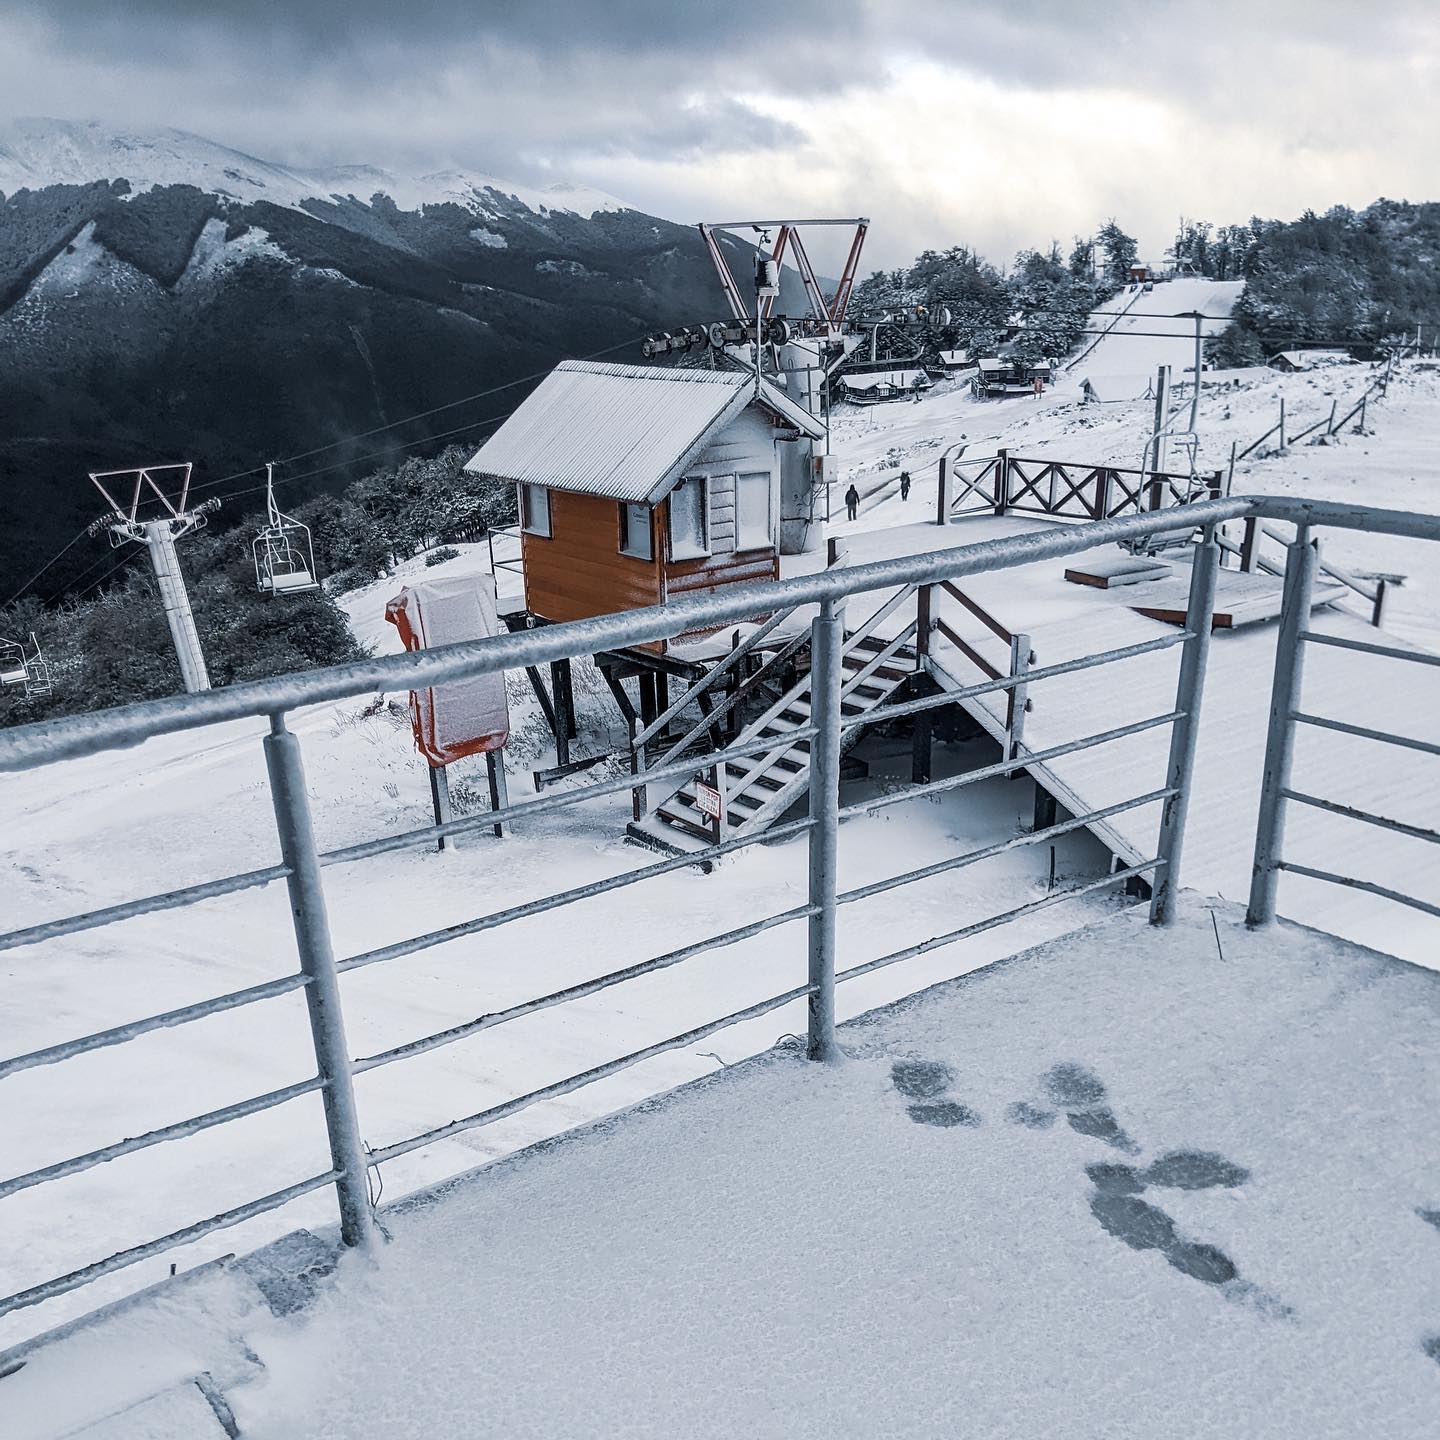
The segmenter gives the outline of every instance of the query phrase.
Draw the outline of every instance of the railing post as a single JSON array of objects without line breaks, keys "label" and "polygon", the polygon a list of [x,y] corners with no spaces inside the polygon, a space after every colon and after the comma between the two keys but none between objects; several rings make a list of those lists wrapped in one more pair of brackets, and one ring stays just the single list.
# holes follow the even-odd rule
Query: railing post
[{"label": "railing post", "polygon": [[1009,457],[1007,448],[997,448],[996,457],[993,511],[996,516],[1003,516],[1006,512],[1009,501],[1009,478],[1008,473]]},{"label": "railing post", "polygon": [[[1026,715],[1029,709],[1028,686],[1023,681],[1007,690],[1006,731],[1006,761],[1017,760],[1023,739]],[[1035,663],[1030,636],[1025,633],[1011,636],[1009,673],[1012,677],[1025,675]]]},{"label": "railing post", "polygon": [[631,717],[628,721],[629,741],[631,753],[631,774],[638,782],[632,789],[632,820],[637,823],[645,816],[647,798],[647,788],[643,781],[645,770],[645,758],[643,745],[637,745],[636,738],[639,731],[639,721],[637,717]]},{"label": "railing post", "polygon": [[343,1243],[368,1250],[376,1243],[376,1228],[368,1192],[366,1163],[360,1134],[337,975],[299,742],[286,726],[283,712],[271,716],[271,732],[263,742],[282,857],[289,871],[287,883],[300,966],[308,981],[305,994],[322,1095],[332,1165],[335,1170]]},{"label": "railing post", "polygon": [[917,589],[916,658],[916,671],[926,671],[933,629],[933,584],[922,584]]},{"label": "railing post", "polygon": [[1252,927],[1268,924],[1275,919],[1276,895],[1284,833],[1286,802],[1283,792],[1288,788],[1294,748],[1294,712],[1298,702],[1303,672],[1303,643],[1298,639],[1310,616],[1313,581],[1318,557],[1308,526],[1301,525],[1287,550],[1283,594],[1283,606],[1277,638],[1275,666],[1250,893],[1246,922]]},{"label": "railing post", "polygon": [[[445,825],[452,819],[453,813],[446,767],[427,764],[432,801],[432,810],[436,826]],[[442,852],[447,848],[447,836],[437,836],[436,850]]]},{"label": "railing post", "polygon": [[844,600],[826,599],[811,626],[811,719],[817,730],[811,749],[809,857],[809,903],[814,909],[808,923],[809,977],[807,1056],[814,1061],[835,1059],[834,1015],[839,787],[841,750],[841,692],[843,672]]},{"label": "railing post", "polygon": [[1252,573],[1255,567],[1259,538],[1259,520],[1254,514],[1245,517],[1239,569],[1244,573]]},{"label": "railing post", "polygon": [[1109,518],[1113,475],[1109,468],[1101,467],[1095,474],[1096,493],[1093,512],[1094,519],[1101,520]]},{"label": "railing post", "polygon": [[1279,436],[1278,453],[1283,456],[1286,452],[1286,401],[1282,395],[1279,400],[1279,423],[1278,428]]},{"label": "railing post", "polygon": [[1376,580],[1376,591],[1372,609],[1371,622],[1374,627],[1382,627],[1384,612],[1388,590],[1388,582],[1385,578],[1381,577]]},{"label": "railing post", "polygon": [[950,466],[950,456],[943,455],[939,463],[938,476],[936,524],[940,526],[948,525],[953,498],[953,478]]},{"label": "railing post", "polygon": [[1181,653],[1174,709],[1179,717],[1172,723],[1166,787],[1174,791],[1163,802],[1157,849],[1159,864],[1152,880],[1150,923],[1163,925],[1173,923],[1180,884],[1181,857],[1194,770],[1199,718],[1210,642],[1220,551],[1214,525],[1206,525],[1194,550],[1186,618],[1187,637]]}]

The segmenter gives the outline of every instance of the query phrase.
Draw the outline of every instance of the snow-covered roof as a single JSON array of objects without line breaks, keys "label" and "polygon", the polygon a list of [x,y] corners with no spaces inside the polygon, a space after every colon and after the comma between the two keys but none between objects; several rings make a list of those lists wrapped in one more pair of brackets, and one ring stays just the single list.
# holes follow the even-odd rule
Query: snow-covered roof
[{"label": "snow-covered roof", "polygon": [[1342,361],[1349,358],[1348,351],[1332,349],[1309,349],[1279,352],[1270,359],[1269,363],[1273,365],[1279,362],[1284,362],[1297,369],[1304,369],[1319,363]]},{"label": "snow-covered roof", "polygon": [[928,375],[920,368],[871,372],[855,374],[846,374],[842,377],[848,390],[865,390],[887,385],[897,388],[910,388],[918,384],[923,385],[930,383]]},{"label": "snow-covered roof", "polygon": [[994,357],[989,357],[978,360],[978,369],[987,372],[993,372],[1000,369],[1009,368],[1010,362]]},{"label": "snow-covered roof", "polygon": [[[716,431],[757,400],[754,375],[737,371],[709,371],[571,361],[558,365],[467,463],[466,470],[507,480],[626,501],[656,503],[667,494]],[[774,384],[762,378],[758,404],[812,438],[824,437],[824,426]]]},{"label": "snow-covered roof", "polygon": [[952,349],[939,351],[941,362],[948,366],[961,366],[971,364],[970,352],[966,349]]}]

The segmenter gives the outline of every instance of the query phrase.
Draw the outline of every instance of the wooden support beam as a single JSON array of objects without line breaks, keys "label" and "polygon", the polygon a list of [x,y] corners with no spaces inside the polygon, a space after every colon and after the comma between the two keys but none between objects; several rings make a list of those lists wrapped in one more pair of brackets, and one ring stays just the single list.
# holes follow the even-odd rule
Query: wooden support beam
[{"label": "wooden support beam", "polygon": [[573,732],[573,724],[569,707],[568,661],[560,660],[550,663],[551,685],[554,703],[554,721],[553,728],[556,750],[557,769],[564,769],[569,766],[570,756],[569,742]]},{"label": "wooden support beam", "polygon": [[1032,829],[1036,831],[1047,829],[1058,823],[1058,803],[1056,797],[1036,782],[1034,786],[1034,801]]},{"label": "wooden support beam", "polygon": [[553,736],[557,731],[555,710],[537,667],[532,665],[525,667],[525,671]]}]

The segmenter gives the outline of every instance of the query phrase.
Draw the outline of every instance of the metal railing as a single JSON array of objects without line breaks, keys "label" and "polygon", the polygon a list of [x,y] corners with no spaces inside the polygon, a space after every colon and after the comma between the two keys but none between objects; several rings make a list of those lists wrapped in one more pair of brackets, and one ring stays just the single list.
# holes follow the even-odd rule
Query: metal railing
[{"label": "metal railing", "polygon": [[[295,973],[3,1059],[0,1077],[126,1043],[143,1034],[298,991],[305,996],[316,1065],[309,1078],[0,1181],[1,1198],[318,1093],[323,1097],[329,1168],[1,1299],[0,1314],[35,1304],[333,1185],[345,1244],[364,1248],[377,1243],[368,1167],[496,1120],[804,998],[808,1009],[807,1053],[816,1060],[833,1055],[835,986],[1092,891],[1149,875],[1153,923],[1174,917],[1219,561],[1218,525],[1255,514],[1298,525],[1286,583],[1250,912],[1253,924],[1272,920],[1280,870],[1348,884],[1361,883],[1285,860],[1281,843],[1288,804],[1330,804],[1290,786],[1289,761],[1296,724],[1356,728],[1301,712],[1298,695],[1303,644],[1341,644],[1408,662],[1437,663],[1434,657],[1317,633],[1308,621],[1314,526],[1331,525],[1440,540],[1440,518],[1286,499],[1234,499],[1210,501],[697,596],[676,603],[66,718],[0,732],[0,771],[23,770],[243,717],[267,717],[271,732],[262,739],[281,858],[270,866],[19,928],[0,936],[3,951],[286,881],[299,963]],[[632,791],[635,777],[623,774],[464,817],[321,852],[313,830],[299,738],[286,726],[287,714],[299,706],[427,685],[653,642],[699,629],[786,612],[803,603],[820,607],[809,628],[811,714],[790,736],[812,742],[808,814],[764,831],[736,835],[697,853],[677,855],[357,954],[336,958],[326,908],[323,871],[503,823],[508,827],[583,801]],[[341,976],[765,843],[806,836],[809,877],[804,903],[371,1055],[354,1058],[345,1039]],[[1164,533],[1199,528],[1186,626],[1170,635],[1044,667],[1025,664],[974,684],[848,716],[843,708],[846,599],[854,595],[910,591]],[[367,1152],[362,1141],[353,1078],[803,919],[808,931],[804,979],[765,999],[522,1095]],[[844,729],[931,710],[1177,645],[1183,647],[1174,703],[1170,709],[1048,748],[1028,748],[1018,733],[997,764],[841,806],[839,769]],[[1171,736],[1164,784],[1061,822],[842,892],[836,883],[840,820],[956,789],[1165,726]],[[836,971],[836,909],[1158,802],[1163,809],[1154,854],[1133,864]],[[773,748],[773,737],[733,743],[708,758],[717,765]],[[647,783],[694,774],[694,761],[681,758],[646,771]],[[1338,807],[1344,813],[1433,841],[1435,832]],[[1371,890],[1440,915],[1440,906],[1368,885]],[[923,652],[934,622],[924,608],[916,648]],[[1392,735],[1395,742],[1436,753],[1440,746]]]}]

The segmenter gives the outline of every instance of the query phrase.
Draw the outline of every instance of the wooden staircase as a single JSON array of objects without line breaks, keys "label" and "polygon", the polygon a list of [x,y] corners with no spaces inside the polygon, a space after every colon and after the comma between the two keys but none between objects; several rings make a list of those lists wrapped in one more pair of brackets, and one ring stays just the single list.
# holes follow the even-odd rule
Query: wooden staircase
[{"label": "wooden staircase", "polygon": [[[809,726],[811,711],[811,676],[807,673],[762,713],[742,728],[738,742],[774,741],[773,748],[726,762],[722,778],[698,756],[695,774],[670,791],[651,812],[629,825],[628,836],[641,844],[671,852],[696,852],[721,840],[770,827],[809,792],[811,737],[791,738],[791,733]],[[842,749],[851,748],[863,734],[865,716],[892,699],[910,680],[920,664],[914,642],[917,622],[912,618],[891,636],[885,624],[909,601],[913,607],[914,588],[899,592],[844,641],[841,711],[846,721],[862,721],[842,731]],[[700,808],[697,782],[716,784],[723,794],[723,817],[720,825]]]}]

